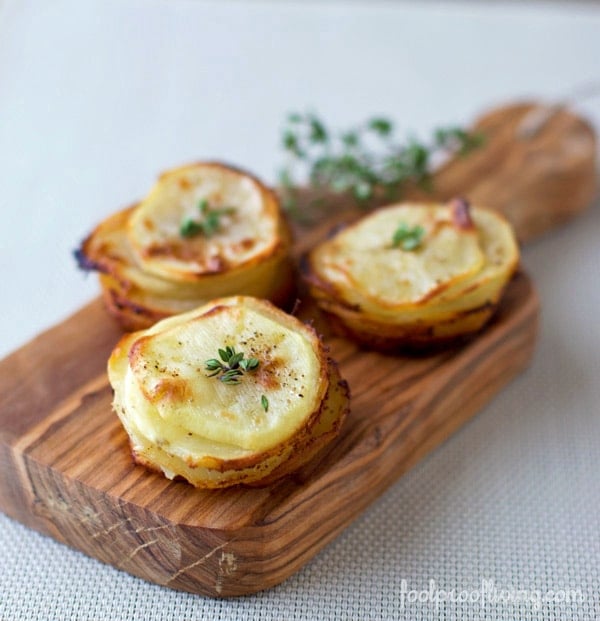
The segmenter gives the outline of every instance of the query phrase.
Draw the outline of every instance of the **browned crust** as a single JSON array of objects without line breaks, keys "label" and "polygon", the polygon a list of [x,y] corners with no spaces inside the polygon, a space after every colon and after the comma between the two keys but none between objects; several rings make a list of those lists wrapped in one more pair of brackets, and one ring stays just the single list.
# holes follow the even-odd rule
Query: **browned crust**
[{"label": "browned crust", "polygon": [[[127,331],[135,331],[149,328],[159,321],[178,313],[142,304],[132,299],[136,290],[135,286],[124,287],[121,281],[114,279],[112,275],[102,274],[100,278],[104,304],[109,314]],[[274,305],[284,310],[291,310],[297,298],[297,281],[294,263],[289,258],[280,269],[288,272],[276,288],[269,292],[268,299]],[[198,301],[199,306],[206,302]],[[168,299],[164,299],[167,304]]]},{"label": "browned crust", "polygon": [[122,294],[113,286],[109,282],[103,280],[101,283],[104,304],[108,312],[119,324],[126,331],[136,331],[148,328],[170,315],[139,304],[132,301]]},{"label": "browned crust", "polygon": [[83,240],[78,248],[74,251],[74,255],[80,269],[87,271],[95,271],[109,275],[123,283],[124,287],[132,284],[125,281],[119,271],[119,267],[125,264],[124,259],[107,250],[106,244],[98,243],[98,239],[102,236],[104,229],[109,226],[126,226],[129,216],[139,203],[134,203],[128,207],[112,214],[98,224],[88,236]]},{"label": "browned crust", "polygon": [[465,231],[474,231],[476,227],[472,219],[470,209],[470,205],[468,201],[462,197],[458,197],[453,199],[448,203],[451,210],[453,223],[457,229]]},{"label": "browned crust", "polygon": [[333,312],[320,308],[333,331],[341,336],[348,338],[366,349],[374,350],[388,353],[399,352],[428,352],[462,344],[479,333],[492,318],[499,304],[488,304],[462,312],[451,322],[456,322],[469,316],[481,313],[481,319],[475,328],[452,335],[440,335],[436,333],[436,326],[413,326],[413,330],[400,336],[387,334],[384,329],[389,326],[381,325],[379,330],[366,328],[360,320],[350,323]]}]

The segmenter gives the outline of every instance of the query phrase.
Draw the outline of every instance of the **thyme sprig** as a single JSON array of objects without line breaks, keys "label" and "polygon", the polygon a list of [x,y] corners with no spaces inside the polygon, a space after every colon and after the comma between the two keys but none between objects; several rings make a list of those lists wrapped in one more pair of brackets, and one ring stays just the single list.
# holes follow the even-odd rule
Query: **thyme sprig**
[{"label": "thyme sprig", "polygon": [[212,372],[207,377],[217,377],[222,382],[226,384],[238,384],[245,373],[249,373],[254,371],[258,368],[260,363],[258,359],[252,357],[246,358],[244,352],[236,352],[233,346],[227,346],[223,349],[219,349],[218,352],[220,359],[214,358],[205,361],[205,369]]},{"label": "thyme sprig", "polygon": [[307,178],[312,189],[337,193],[350,192],[359,205],[367,208],[374,198],[384,198],[388,200],[399,198],[407,182],[430,190],[432,163],[443,155],[455,154],[466,155],[483,143],[483,136],[457,127],[445,127],[436,130],[429,142],[422,142],[413,137],[403,143],[397,142],[394,136],[395,128],[392,120],[382,117],[375,117],[353,129],[335,133],[314,113],[299,114],[294,113],[288,116],[282,135],[282,145],[288,157],[288,164],[280,171],[279,179],[284,195],[284,206],[293,212],[297,209],[297,197],[295,189],[300,177]]},{"label": "thyme sprig", "polygon": [[392,237],[392,248],[401,248],[406,251],[413,251],[419,248],[424,240],[425,230],[422,226],[418,225],[411,227],[405,222],[401,222],[395,231]]},{"label": "thyme sprig", "polygon": [[198,204],[201,218],[200,220],[189,218],[185,218],[180,225],[180,236],[188,238],[202,234],[207,237],[213,236],[221,227],[221,217],[225,215],[231,215],[236,212],[234,208],[228,207],[216,209],[210,207],[207,199],[201,199]]}]

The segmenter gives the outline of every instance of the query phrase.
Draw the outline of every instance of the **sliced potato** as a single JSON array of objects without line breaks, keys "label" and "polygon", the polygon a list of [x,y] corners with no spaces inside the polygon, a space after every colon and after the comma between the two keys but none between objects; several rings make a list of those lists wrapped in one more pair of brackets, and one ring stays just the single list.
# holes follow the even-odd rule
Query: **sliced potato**
[{"label": "sliced potato", "polygon": [[[161,321],[148,330],[128,335],[115,348],[108,364],[109,378],[115,392],[114,407],[130,437],[133,453],[137,461],[160,470],[170,477],[180,475],[199,487],[220,487],[242,482],[253,483],[269,477],[269,481],[289,473],[304,463],[337,434],[348,409],[347,387],[340,379],[335,364],[328,359],[314,330],[265,301],[241,296],[216,300],[196,310]],[[227,345],[260,361],[257,370],[244,374],[238,384],[227,384],[208,374],[205,363]]]},{"label": "sliced potato", "polygon": [[161,472],[169,478],[182,477],[197,487],[210,488],[225,487],[241,483],[256,486],[264,486],[292,473],[307,463],[337,435],[348,412],[349,397],[347,384],[339,378],[336,366],[329,361],[329,386],[319,416],[310,429],[294,438],[293,442],[283,443],[263,453],[243,452],[238,454],[235,448],[217,443],[203,444],[199,453],[196,438],[187,443],[163,441],[159,443],[145,435],[139,426],[140,418],[129,417],[126,409],[115,401],[115,407],[129,436],[133,455],[136,462],[149,468]]},{"label": "sliced potato", "polygon": [[[194,281],[205,275],[235,269],[272,255],[278,245],[279,233],[278,201],[273,193],[249,174],[218,164],[205,163],[185,166],[164,173],[149,194],[138,206],[129,219],[128,231],[132,246],[143,269],[148,272],[169,280]],[[219,215],[219,226],[213,233],[186,237],[181,235],[181,226],[186,220],[199,221],[202,217],[198,207],[203,203]]]},{"label": "sliced potato", "polygon": [[[320,306],[330,317],[337,330],[369,346],[381,349],[392,349],[404,345],[425,345],[451,341],[479,330],[491,317],[505,287],[519,264],[519,252],[510,224],[495,212],[480,208],[469,209],[465,202],[455,202],[447,205],[427,204],[402,204],[380,209],[340,232],[314,249],[308,256],[305,275],[311,292]],[[424,236],[418,248],[407,250],[392,245],[393,233],[402,222],[408,227],[421,226],[424,230]]]},{"label": "sliced potato", "polygon": [[[350,301],[377,308],[384,306],[394,311],[421,303],[437,294],[442,288],[456,284],[479,272],[485,260],[475,229],[463,230],[454,226],[448,208],[434,207],[421,214],[419,209],[397,206],[381,210],[357,224],[349,226],[337,235],[314,250],[312,260],[318,264],[320,272],[328,280],[335,283],[337,287]],[[417,251],[406,252],[392,247],[393,232],[402,222],[408,226],[422,226],[429,242]]]},{"label": "sliced potato", "polygon": [[282,253],[267,261],[247,270],[246,278],[242,273],[234,280],[225,275],[206,282],[197,294],[184,297],[184,286],[171,296],[155,293],[149,289],[145,289],[131,281],[124,281],[112,275],[101,273],[99,277],[107,309],[127,330],[138,330],[150,326],[157,321],[175,314],[191,310],[216,297],[220,297],[231,291],[241,291],[248,295],[271,300],[276,305],[285,307],[293,296],[295,289],[293,264],[289,257]]},{"label": "sliced potato", "polygon": [[[263,297],[283,306],[293,297],[294,287],[293,269],[290,257],[291,236],[274,194],[251,176],[223,165],[210,163],[188,166],[165,174],[145,201],[114,214],[101,223],[83,243],[77,254],[82,268],[98,270],[107,308],[126,329],[141,329],[164,317],[194,308],[214,298],[235,294]],[[234,212],[218,219],[219,227],[208,236],[201,233],[188,237],[181,234],[181,224],[187,216],[181,205],[204,195],[212,201],[225,200]],[[203,216],[196,203],[195,217],[201,222]],[[224,188],[220,194],[216,189],[219,180]]]}]

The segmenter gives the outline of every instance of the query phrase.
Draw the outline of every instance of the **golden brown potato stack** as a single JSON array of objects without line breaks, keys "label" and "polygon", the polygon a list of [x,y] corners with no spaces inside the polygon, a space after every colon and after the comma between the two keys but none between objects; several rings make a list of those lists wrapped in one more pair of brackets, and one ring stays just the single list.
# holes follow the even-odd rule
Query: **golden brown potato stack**
[{"label": "golden brown potato stack", "polygon": [[139,203],[104,220],[82,244],[76,255],[82,268],[98,270],[107,309],[128,330],[145,328],[166,317],[190,310],[214,298],[234,294],[251,295],[267,299],[284,306],[294,292],[293,270],[289,256],[291,237],[276,195],[252,175],[219,163],[199,163],[181,167],[164,173],[146,198]]},{"label": "golden brown potato stack", "polygon": [[444,344],[475,333],[481,329],[490,318],[519,263],[519,251],[512,228],[501,215],[482,208],[470,208],[466,201],[458,199],[446,204],[399,204],[379,209],[342,230],[310,251],[303,269],[311,293],[336,330],[368,347],[387,350]]},{"label": "golden brown potato stack", "polygon": [[218,488],[239,484],[264,485],[290,473],[306,463],[337,434],[348,411],[348,388],[314,330],[266,301],[244,296],[221,298],[193,311],[160,321],[150,329],[126,335],[115,348],[108,363],[109,380],[114,390],[114,408],[129,436],[135,462],[164,473],[169,478],[182,477],[197,487]]}]

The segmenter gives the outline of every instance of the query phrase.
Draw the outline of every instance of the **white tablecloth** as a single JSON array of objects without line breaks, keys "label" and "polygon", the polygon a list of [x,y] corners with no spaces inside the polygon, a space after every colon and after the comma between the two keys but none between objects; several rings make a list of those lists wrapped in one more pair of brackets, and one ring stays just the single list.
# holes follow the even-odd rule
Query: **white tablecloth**
[{"label": "white tablecloth", "polygon": [[[286,112],[313,108],[341,127],[378,112],[393,116],[406,129],[425,135],[437,124],[465,122],[490,105],[524,96],[561,98],[583,83],[600,79],[600,9],[592,4],[566,3],[243,2],[0,0],[0,263],[2,278],[0,353],[7,353],[42,329],[64,318],[97,293],[97,283],[76,271],[70,252],[91,226],[107,214],[143,195],[159,171],[182,162],[221,157],[273,180],[282,158],[277,135]],[[523,260],[539,286],[544,310],[540,344],[532,367],[452,439],[417,466],[298,574],[266,593],[236,600],[218,601],[164,589],[116,571],[0,516],[0,618],[5,619],[469,619],[600,619],[600,251],[600,210],[596,206],[572,225],[528,247]],[[600,126],[600,100],[579,106]],[[488,601],[492,585],[504,595],[522,601]],[[474,601],[452,602],[438,588]]]}]

